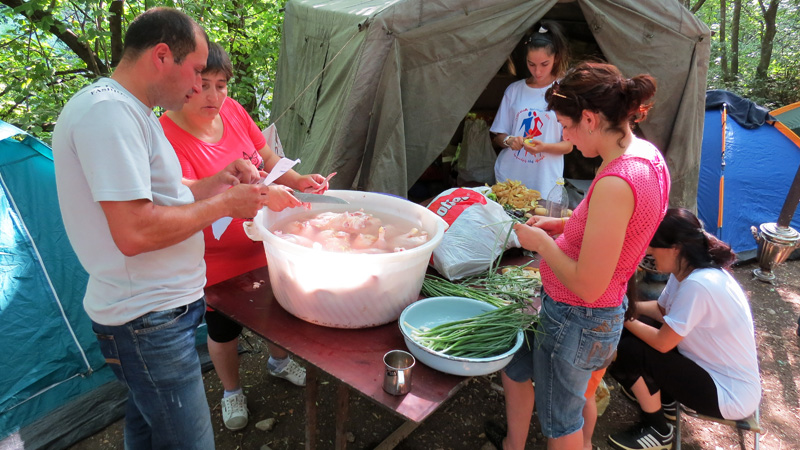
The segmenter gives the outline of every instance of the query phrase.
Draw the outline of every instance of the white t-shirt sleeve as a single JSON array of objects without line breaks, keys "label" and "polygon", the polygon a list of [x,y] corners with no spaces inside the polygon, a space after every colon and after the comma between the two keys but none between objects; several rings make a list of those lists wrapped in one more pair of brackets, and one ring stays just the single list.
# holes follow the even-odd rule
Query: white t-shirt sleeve
[{"label": "white t-shirt sleeve", "polygon": [[694,280],[686,279],[678,286],[676,291],[671,296],[671,300],[664,316],[664,322],[672,328],[679,335],[685,337],[697,326],[702,322],[704,326],[709,327],[713,326],[716,319],[710,312],[713,299],[710,292],[700,283]]},{"label": "white t-shirt sleeve", "polygon": [[513,135],[512,129],[514,125],[514,118],[513,103],[509,95],[511,89],[509,86],[506,90],[489,132],[501,134]]},{"label": "white t-shirt sleeve", "polygon": [[94,201],[124,201],[140,199],[152,200],[151,182],[149,168],[151,155],[146,143],[151,140],[151,136],[146,136],[147,126],[123,127],[114,124],[121,123],[141,122],[141,113],[137,114],[134,106],[118,102],[107,101],[95,104],[85,113],[86,119],[78,122],[72,135],[75,143],[74,147],[90,188]]}]

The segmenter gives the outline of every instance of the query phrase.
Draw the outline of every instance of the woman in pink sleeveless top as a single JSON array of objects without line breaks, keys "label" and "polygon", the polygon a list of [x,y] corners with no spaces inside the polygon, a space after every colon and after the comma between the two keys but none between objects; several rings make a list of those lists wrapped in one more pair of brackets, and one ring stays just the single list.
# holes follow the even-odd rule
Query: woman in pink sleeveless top
[{"label": "woman in pink sleeveless top", "polygon": [[633,124],[645,118],[656,89],[655,80],[647,74],[625,79],[616,67],[607,64],[583,63],[571,70],[545,94],[549,109],[554,111],[563,127],[563,138],[572,142],[585,157],[602,157],[602,163],[588,193],[569,219],[534,217],[525,224],[514,225],[522,247],[540,253],[543,292],[539,326],[531,347],[525,346],[503,372],[508,430],[502,445],[504,449],[524,449],[534,403],[533,378],[536,389],[536,406],[543,434],[548,437],[548,449],[576,449],[584,447],[581,432],[583,424],[582,411],[586,402],[584,395],[592,372],[606,367],[612,359],[622,328],[627,301],[625,296],[628,279],[634,274],[656,229],[667,209],[670,180],[666,165],[660,153],[652,144],[635,136],[632,131]]}]

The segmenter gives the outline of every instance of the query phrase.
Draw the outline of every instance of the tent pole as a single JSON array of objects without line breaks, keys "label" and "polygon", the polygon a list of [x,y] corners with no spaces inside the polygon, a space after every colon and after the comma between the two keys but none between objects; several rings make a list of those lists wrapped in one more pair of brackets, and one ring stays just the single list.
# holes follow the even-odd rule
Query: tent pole
[{"label": "tent pole", "polygon": [[727,116],[727,103],[722,103],[722,113],[721,117],[722,123],[721,160],[721,173],[719,183],[718,220],[717,225],[717,237],[722,240],[723,217],[724,197],[724,173],[726,164],[725,160],[726,148],[726,138]]},{"label": "tent pole", "polygon": [[788,228],[795,213],[797,207],[800,202],[800,166],[798,169],[788,193],[777,222],[777,226],[783,228]]}]

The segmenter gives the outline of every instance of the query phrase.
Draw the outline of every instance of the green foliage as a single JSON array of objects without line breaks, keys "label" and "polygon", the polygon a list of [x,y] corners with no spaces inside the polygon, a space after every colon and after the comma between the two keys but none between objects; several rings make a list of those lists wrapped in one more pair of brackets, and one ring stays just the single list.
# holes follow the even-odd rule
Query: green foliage
[{"label": "green foliage", "polygon": [[[777,29],[767,79],[759,79],[756,72],[761,53],[761,39],[765,28],[763,15],[758,0],[743,0],[740,23],[739,52],[739,73],[730,80],[724,79],[721,59],[723,50],[718,33],[720,29],[720,2],[707,1],[696,15],[709,26],[714,34],[708,76],[708,89],[722,89],[729,90],[771,109],[800,101],[800,39],[800,3],[795,0],[781,0],[776,23]],[[728,36],[726,46],[729,64],[732,58],[730,38],[733,1],[728,1],[726,32]]]},{"label": "green foliage", "polygon": [[[101,76],[110,74],[111,58],[110,3],[93,0],[30,0],[15,9],[0,4],[0,119],[9,122],[47,142],[59,113],[68,99],[82,87]],[[125,1],[122,22],[123,32],[135,17],[148,8],[159,5],[172,6],[183,10],[203,25],[211,39],[220,43],[230,53],[235,73],[228,92],[245,106],[259,125],[265,126],[268,122],[283,20],[282,10],[286,0],[247,1],[243,0],[167,0],[158,2],[148,1]],[[51,25],[63,33],[68,30],[76,35],[80,43],[91,49],[105,66],[97,73],[71,49],[51,31]],[[34,23],[22,14],[38,12],[50,13]]]}]

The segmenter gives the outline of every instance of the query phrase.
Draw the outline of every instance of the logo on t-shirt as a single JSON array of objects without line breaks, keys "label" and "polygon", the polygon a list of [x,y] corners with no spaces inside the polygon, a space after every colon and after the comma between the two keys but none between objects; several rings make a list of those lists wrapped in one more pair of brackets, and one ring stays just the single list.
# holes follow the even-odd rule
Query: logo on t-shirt
[{"label": "logo on t-shirt", "polygon": [[543,122],[536,111],[525,109],[519,113],[527,113],[527,116],[522,120],[520,128],[518,131],[526,138],[531,138],[540,136],[542,133],[541,129]]}]

